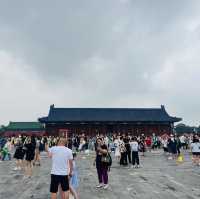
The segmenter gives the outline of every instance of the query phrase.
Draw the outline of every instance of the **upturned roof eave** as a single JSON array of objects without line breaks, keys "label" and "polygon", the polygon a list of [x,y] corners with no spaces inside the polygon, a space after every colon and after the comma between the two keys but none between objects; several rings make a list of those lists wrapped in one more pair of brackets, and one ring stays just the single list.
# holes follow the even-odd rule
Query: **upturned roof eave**
[{"label": "upturned roof eave", "polygon": [[171,121],[174,122],[178,122],[182,121],[182,118],[175,117],[171,117]]},{"label": "upturned roof eave", "polygon": [[48,121],[49,118],[47,117],[40,117],[42,118],[38,118],[38,121],[41,123],[49,122]]}]

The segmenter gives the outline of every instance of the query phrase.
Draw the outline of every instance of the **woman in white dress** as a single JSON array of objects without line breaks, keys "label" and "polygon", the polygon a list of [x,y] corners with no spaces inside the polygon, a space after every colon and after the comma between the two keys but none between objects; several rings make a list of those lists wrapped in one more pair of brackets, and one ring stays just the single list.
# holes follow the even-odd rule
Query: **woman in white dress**
[{"label": "woman in white dress", "polygon": [[80,152],[84,150],[83,146],[86,144],[84,143],[86,143],[84,138],[82,137],[80,140],[79,150]]},{"label": "woman in white dress", "polygon": [[119,161],[121,156],[120,149],[120,140],[119,136],[114,140],[115,152],[115,156],[118,161]]}]

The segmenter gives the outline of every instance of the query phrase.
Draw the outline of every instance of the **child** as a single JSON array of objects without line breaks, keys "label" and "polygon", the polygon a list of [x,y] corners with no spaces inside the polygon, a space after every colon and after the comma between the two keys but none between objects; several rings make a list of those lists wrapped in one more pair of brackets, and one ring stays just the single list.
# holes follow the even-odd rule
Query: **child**
[{"label": "child", "polygon": [[2,160],[5,161],[11,160],[10,153],[8,149],[7,145],[5,145],[2,150]]},{"label": "child", "polygon": [[75,160],[76,158],[76,153],[73,153],[73,168],[72,175],[70,181],[70,191],[74,197],[75,199],[79,199],[78,188],[79,184],[78,183],[78,173]]},{"label": "child", "polygon": [[[70,177],[69,184],[69,190],[72,195],[73,195],[74,199],[79,199],[78,188],[79,184],[78,183],[78,172],[77,170],[75,161],[76,157],[76,153],[73,153],[73,165],[72,172],[72,176],[68,176]],[[63,194],[63,190],[62,192],[61,187],[59,187],[60,194],[62,199],[64,199],[65,198]]]}]

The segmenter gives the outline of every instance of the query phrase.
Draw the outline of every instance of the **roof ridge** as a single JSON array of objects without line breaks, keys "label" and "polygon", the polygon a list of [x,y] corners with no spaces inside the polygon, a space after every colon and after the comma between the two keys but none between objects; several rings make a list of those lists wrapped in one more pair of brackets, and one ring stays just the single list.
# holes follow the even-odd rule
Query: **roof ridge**
[{"label": "roof ridge", "polygon": [[162,105],[161,107],[151,108],[137,108],[121,107],[115,108],[117,107],[106,107],[102,108],[96,107],[70,107],[66,108],[58,107],[59,108],[51,107],[48,116],[43,118],[39,118],[39,122],[44,121],[48,122],[53,121],[80,121],[84,120],[91,121],[153,121],[151,120],[158,121],[165,121],[169,122],[176,119],[171,118]]},{"label": "roof ridge", "polygon": [[115,109],[117,110],[122,109],[128,110],[126,109],[134,110],[132,109],[137,110],[162,110],[162,108],[132,108],[122,107],[124,108],[120,107],[110,108],[102,107],[104,108],[100,107],[96,108],[97,107],[71,107],[67,108],[57,107],[52,109],[108,109],[106,110],[110,109],[114,110],[112,109],[116,110]]},{"label": "roof ridge", "polygon": [[9,122],[12,123],[39,123],[36,121],[32,122],[26,121],[28,122],[22,122],[14,121]]}]

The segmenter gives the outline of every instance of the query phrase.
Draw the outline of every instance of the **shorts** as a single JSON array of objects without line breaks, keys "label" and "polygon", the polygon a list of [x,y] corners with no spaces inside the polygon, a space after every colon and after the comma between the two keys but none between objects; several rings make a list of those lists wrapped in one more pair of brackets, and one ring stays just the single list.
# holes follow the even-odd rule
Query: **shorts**
[{"label": "shorts", "polygon": [[183,147],[186,146],[186,143],[181,143],[182,148]]},{"label": "shorts", "polygon": [[53,193],[57,193],[58,191],[58,186],[61,185],[62,191],[65,192],[69,190],[69,183],[68,176],[56,175],[51,174],[51,179],[50,192]]},{"label": "shorts", "polygon": [[16,149],[16,151],[14,155],[14,158],[18,160],[23,160],[24,158],[24,154],[25,156],[24,149],[23,151],[20,147],[19,149]]},{"label": "shorts", "polygon": [[164,151],[164,152],[168,152],[168,148],[167,147],[163,147]]},{"label": "shorts", "polygon": [[192,152],[192,154],[196,156],[200,156],[200,152]]},{"label": "shorts", "polygon": [[27,161],[31,161],[30,162],[34,160],[35,154],[36,153],[27,153],[26,156],[25,160]]}]

